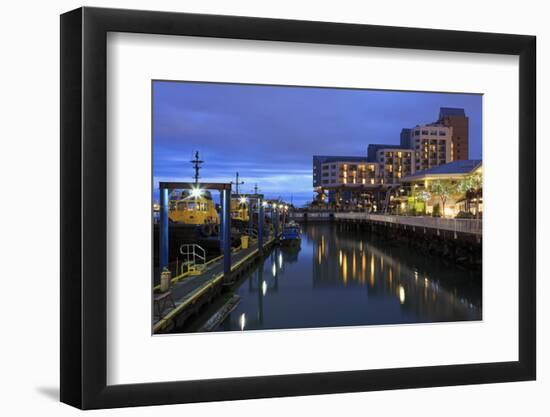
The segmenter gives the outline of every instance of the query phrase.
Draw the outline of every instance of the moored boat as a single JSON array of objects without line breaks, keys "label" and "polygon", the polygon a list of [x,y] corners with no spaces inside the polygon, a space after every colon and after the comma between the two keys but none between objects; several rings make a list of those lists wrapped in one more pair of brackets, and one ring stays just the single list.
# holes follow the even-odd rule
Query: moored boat
[{"label": "moored boat", "polygon": [[292,221],[284,225],[282,232],[280,240],[282,245],[300,245],[301,241],[301,230],[299,225],[296,222]]}]

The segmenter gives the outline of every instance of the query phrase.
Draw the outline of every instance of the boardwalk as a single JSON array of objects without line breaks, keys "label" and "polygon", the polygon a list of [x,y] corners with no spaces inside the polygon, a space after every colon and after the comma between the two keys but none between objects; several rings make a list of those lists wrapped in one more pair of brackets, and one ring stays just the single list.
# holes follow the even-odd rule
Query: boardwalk
[{"label": "boardwalk", "polygon": [[297,212],[290,215],[291,219],[299,222],[306,221],[348,221],[371,222],[414,227],[429,229],[451,231],[457,233],[464,233],[482,236],[482,219],[459,219],[443,218],[424,216],[402,216],[375,214],[360,212],[327,212]]},{"label": "boardwalk", "polygon": [[[198,306],[197,302],[206,295],[220,290],[223,283],[226,282],[223,271],[223,257],[211,263],[207,266],[202,274],[194,276],[188,276],[177,282],[171,286],[170,290],[175,306],[168,302],[164,303],[160,318],[155,305],[153,315],[153,333],[158,333],[174,325],[175,321],[178,317],[190,313],[185,310],[191,310]],[[231,254],[232,265],[231,268],[232,273],[236,272],[245,264],[258,256],[258,246],[257,243],[246,249],[241,249]],[[264,249],[270,247],[275,240],[270,236],[264,244]]]},{"label": "boardwalk", "polygon": [[443,230],[459,233],[464,233],[482,236],[482,220],[478,219],[453,219],[433,217],[423,216],[406,216],[384,215],[355,212],[341,212],[333,214],[336,220],[344,220],[367,221],[407,226],[430,229]]}]

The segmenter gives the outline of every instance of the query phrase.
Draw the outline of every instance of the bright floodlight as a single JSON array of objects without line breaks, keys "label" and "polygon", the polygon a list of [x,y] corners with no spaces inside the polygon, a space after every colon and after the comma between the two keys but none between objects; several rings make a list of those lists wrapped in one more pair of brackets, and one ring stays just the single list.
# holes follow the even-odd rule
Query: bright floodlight
[{"label": "bright floodlight", "polygon": [[192,188],[191,192],[191,196],[195,198],[197,198],[201,196],[203,192],[203,190],[199,188]]},{"label": "bright floodlight", "polygon": [[240,197],[240,200],[239,200],[241,204],[243,204],[247,203],[247,201],[246,197]]},{"label": "bright floodlight", "polygon": [[262,203],[263,207],[267,207],[268,205],[269,204],[265,201]]}]

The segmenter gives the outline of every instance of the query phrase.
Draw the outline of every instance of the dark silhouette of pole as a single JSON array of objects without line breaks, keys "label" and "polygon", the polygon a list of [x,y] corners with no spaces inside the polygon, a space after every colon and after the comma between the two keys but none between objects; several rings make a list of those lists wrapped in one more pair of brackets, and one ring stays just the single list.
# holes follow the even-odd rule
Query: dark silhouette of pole
[{"label": "dark silhouette of pole", "polygon": [[244,183],[244,181],[240,181],[239,183],[239,174],[240,173],[236,172],[236,181],[230,183],[236,186],[236,195],[239,195],[239,185],[245,184]]},{"label": "dark silhouette of pole", "polygon": [[199,155],[199,151],[196,151],[195,154],[195,159],[194,159],[190,161],[193,165],[193,166],[195,173],[194,177],[193,177],[195,185],[197,185],[200,177],[200,171],[201,165],[205,162],[202,160],[200,160]]},{"label": "dark silhouette of pole", "polygon": [[264,215],[264,211],[263,202],[261,198],[257,199],[258,205],[258,248],[259,252],[263,252],[263,233]]},{"label": "dark silhouette of pole", "polygon": [[160,188],[160,213],[159,236],[159,261],[160,271],[162,271],[164,267],[168,267],[168,253],[169,249],[168,230],[168,203],[169,205],[168,196],[169,190],[166,188]]},{"label": "dark silhouette of pole", "polygon": [[224,257],[223,260],[224,274],[226,278],[229,277],[231,270],[231,200],[231,189],[225,189],[221,191],[222,209],[222,221],[221,234],[222,252]]}]

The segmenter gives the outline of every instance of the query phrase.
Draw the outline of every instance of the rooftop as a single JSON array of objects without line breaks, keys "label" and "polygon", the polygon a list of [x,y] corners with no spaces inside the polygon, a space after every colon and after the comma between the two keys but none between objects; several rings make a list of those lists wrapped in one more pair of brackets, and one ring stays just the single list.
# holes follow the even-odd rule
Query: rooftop
[{"label": "rooftop", "polygon": [[436,166],[425,170],[417,171],[416,173],[405,178],[405,180],[409,180],[419,178],[430,177],[428,176],[463,175],[468,174],[472,172],[481,166],[483,160],[479,160],[459,160],[455,161],[445,164]]},{"label": "rooftop", "polygon": [[321,163],[325,163],[342,161],[357,162],[366,162],[368,157],[364,156],[332,156],[316,155],[315,154],[314,159],[320,160]]},{"label": "rooftop", "polygon": [[455,108],[441,107],[440,110],[439,118],[441,119],[445,117],[453,116],[466,117],[465,112],[463,108]]}]

